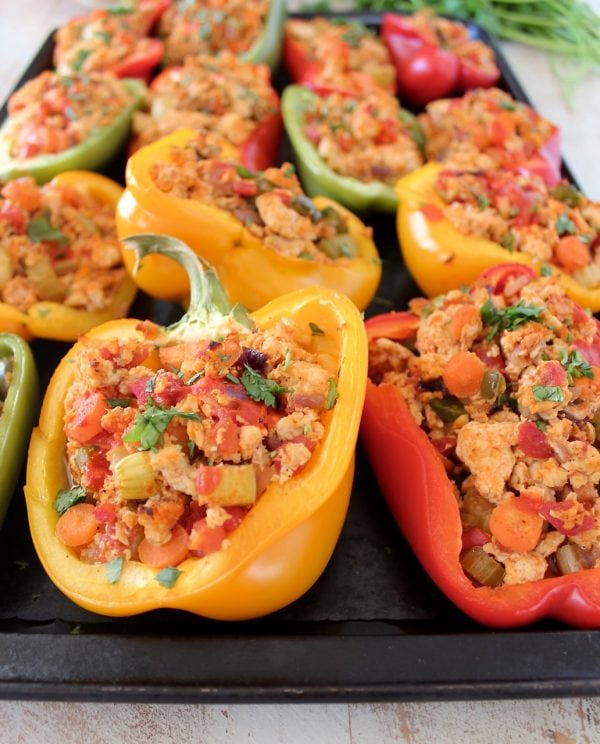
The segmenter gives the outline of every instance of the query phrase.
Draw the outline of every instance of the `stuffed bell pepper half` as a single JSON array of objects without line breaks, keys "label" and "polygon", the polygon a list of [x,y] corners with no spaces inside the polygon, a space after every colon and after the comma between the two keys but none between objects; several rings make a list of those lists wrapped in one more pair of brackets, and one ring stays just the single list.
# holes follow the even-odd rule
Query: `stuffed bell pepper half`
[{"label": "stuffed bell pepper half", "polygon": [[278,96],[271,84],[271,71],[267,65],[244,62],[230,52],[223,52],[217,61],[210,55],[188,57],[183,65],[167,67],[152,81],[143,110],[135,113],[133,121],[134,143],[132,150],[151,143],[181,128],[216,132],[239,149],[242,163],[249,169],[261,170],[276,163],[283,129]]},{"label": "stuffed bell pepper half", "polygon": [[359,211],[372,210],[396,212],[397,198],[393,188],[397,180],[423,164],[423,142],[416,118],[409,112],[401,108],[396,97],[384,90],[376,89],[358,98],[336,92],[320,94],[300,85],[286,87],[282,99],[282,109],[286,131],[294,149],[303,186],[310,196],[323,195],[335,199],[350,209]]},{"label": "stuffed bell pepper half", "polygon": [[579,627],[600,627],[600,459],[598,425],[600,414],[600,323],[566,295],[556,277],[538,278],[530,267],[506,263],[485,271],[469,288],[455,289],[432,300],[416,299],[409,303],[410,311],[377,316],[366,321],[369,344],[369,378],[361,431],[362,441],[391,512],[431,578],[463,612],[485,625],[513,628],[548,616]]},{"label": "stuffed bell pepper half", "polygon": [[82,337],[56,370],[45,397],[40,423],[32,436],[26,490],[30,527],[37,552],[52,581],[72,600],[91,611],[109,615],[129,615],[160,607],[174,607],[218,619],[245,619],[272,612],[295,600],[317,580],[332,554],[346,514],[354,469],[354,451],[366,379],[366,335],[359,311],[344,295],[313,286],[278,298],[250,316],[239,306],[232,308],[212,269],[203,272],[193,252],[172,237],[149,235],[126,239],[142,263],[156,251],[181,262],[190,275],[191,299],[187,315],[167,329],[149,321],[123,320],[104,324]]},{"label": "stuffed bell pepper half", "polygon": [[93,170],[105,166],[124,144],[129,133],[134,110],[139,106],[145,87],[140,80],[119,79],[104,75],[61,75],[55,72],[46,71],[28,82],[11,96],[8,103],[8,117],[0,128],[0,180],[4,181],[21,176],[32,176],[39,183],[44,183],[63,171],[80,169]]},{"label": "stuffed bell pepper half", "polygon": [[27,339],[35,337],[75,342],[79,335],[108,320],[126,315],[137,289],[124,268],[115,223],[115,209],[123,190],[118,184],[99,174],[86,171],[63,172],[44,186],[38,186],[31,177],[15,178],[0,187],[0,331],[15,333]]},{"label": "stuffed bell pepper half", "polygon": [[[256,173],[239,164],[239,154],[216,136],[181,130],[137,151],[128,161],[125,192],[117,208],[117,225],[120,238],[141,232],[169,234],[180,239],[214,267],[231,299],[253,310],[280,295],[302,287],[321,285],[347,294],[362,311],[375,294],[381,275],[381,263],[369,229],[358,218],[330,199],[318,197],[313,200],[304,195],[291,163]],[[149,257],[134,278],[138,286],[154,297],[184,301],[190,291],[187,276],[181,268],[161,255]],[[124,259],[129,271],[135,266],[135,255],[125,247]]]},{"label": "stuffed bell pepper half", "polygon": [[28,344],[18,336],[8,333],[0,333],[0,527],[3,522],[23,464],[34,418],[38,408],[38,378],[34,359]]},{"label": "stuffed bell pepper half", "polygon": [[430,163],[398,182],[396,187],[400,204],[398,215],[398,233],[405,264],[421,288],[431,297],[472,281],[484,269],[504,261],[520,262],[545,275],[556,274],[568,295],[583,306],[600,311],[600,204],[591,201],[564,180],[550,187],[536,174],[501,169],[473,172],[446,168],[439,164]]},{"label": "stuffed bell pepper half", "polygon": [[171,65],[183,63],[186,57],[198,55],[218,56],[222,52],[231,51],[247,62],[267,64],[272,70],[277,67],[281,55],[283,36],[283,23],[286,15],[285,0],[255,0],[251,3],[241,0],[176,0],[162,17],[159,26],[159,33],[165,44],[165,64]]}]

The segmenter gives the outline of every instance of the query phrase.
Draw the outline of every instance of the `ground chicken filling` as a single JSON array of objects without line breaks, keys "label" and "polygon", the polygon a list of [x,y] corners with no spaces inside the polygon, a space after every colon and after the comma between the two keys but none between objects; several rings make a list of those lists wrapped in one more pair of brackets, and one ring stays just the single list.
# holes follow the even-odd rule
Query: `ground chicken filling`
[{"label": "ground chicken filling", "polygon": [[75,309],[89,311],[103,310],[109,305],[126,276],[116,232],[114,208],[99,201],[84,189],[65,184],[59,185],[51,183],[38,187],[32,178],[24,177],[9,182],[0,190],[0,294],[2,301],[24,312],[40,300],[55,301]]},{"label": "ground chicken filling", "polygon": [[314,96],[311,106],[304,111],[304,134],[315,146],[319,154],[336,173],[366,182],[379,181],[392,185],[400,178],[423,164],[422,154],[414,138],[416,122],[410,114],[402,111],[396,98],[382,91],[376,91],[358,100],[336,93],[325,96]]},{"label": "ground chicken filling", "polygon": [[4,134],[10,143],[10,156],[16,159],[26,159],[40,155],[58,153],[80,144],[98,130],[111,124],[124,108],[132,103],[133,96],[121,80],[108,76],[94,75],[66,76],[53,72],[45,71],[22,87],[10,97],[8,105],[9,116]]},{"label": "ground chicken filling", "polygon": [[270,6],[269,0],[253,0],[252,4],[244,0],[177,0],[164,14],[159,25],[159,33],[165,42],[165,58],[169,65],[183,62],[188,56],[201,54],[214,55],[224,51],[229,51],[238,54],[248,51],[261,36]]},{"label": "ground chicken filling", "polygon": [[548,187],[541,178],[531,175],[499,171],[472,173],[443,170],[436,180],[436,191],[447,204],[444,214],[458,230],[466,234],[485,238],[497,242],[509,251],[521,251],[540,261],[557,265],[581,284],[589,288],[600,287],[600,204],[592,202],[565,181],[554,187]]},{"label": "ground chicken filling", "polygon": [[498,277],[495,291],[483,285],[464,291],[455,290],[431,301],[413,300],[410,308],[421,317],[414,340],[404,345],[383,337],[371,342],[369,375],[374,382],[397,385],[418,425],[428,434],[454,484],[463,524],[462,567],[477,585],[518,584],[600,566],[600,457],[597,428],[600,424],[600,369],[589,364],[600,359],[598,323],[566,296],[554,278],[535,280],[523,273]]},{"label": "ground chicken filling", "polygon": [[[147,321],[138,326],[146,340],[84,339],[73,361],[74,380],[65,401],[64,429],[67,437],[68,466],[74,487],[59,493],[55,507],[62,514],[56,526],[59,539],[76,550],[82,562],[105,563],[118,558],[141,561],[157,567],[174,566],[189,556],[199,557],[226,547],[228,538],[270,483],[284,483],[304,468],[325,434],[321,416],[335,404],[337,363],[331,355],[313,352],[312,330],[285,318],[268,330],[247,330],[239,326],[210,341],[184,342],[160,346],[160,328]],[[85,528],[71,531],[73,510],[83,512]]]},{"label": "ground chicken filling", "polygon": [[269,248],[287,257],[323,263],[345,262],[358,254],[358,247],[351,235],[344,215],[332,207],[317,209],[313,201],[303,193],[293,166],[289,163],[257,173],[250,172],[245,167],[206,156],[205,140],[201,137],[186,147],[170,149],[170,162],[154,162],[150,170],[150,176],[158,189],[175,197],[194,200],[226,210],[242,223],[251,234]]},{"label": "ground chicken filling", "polygon": [[139,146],[148,144],[180,128],[190,128],[195,130],[216,132],[236,146],[242,145],[255,131],[258,125],[278,111],[276,95],[270,83],[270,71],[267,66],[241,62],[234,54],[224,52],[216,62],[215,57],[201,56],[188,58],[184,66],[168,68],[153,81],[149,95],[147,110],[134,115],[134,131],[138,137]]},{"label": "ground chicken filling", "polygon": [[418,117],[426,138],[426,152],[428,160],[440,160],[457,169],[481,170],[522,165],[523,161],[538,153],[555,131],[554,126],[528,106],[515,100],[507,93],[496,88],[470,90],[461,98],[436,100],[427,105],[426,112]]},{"label": "ground chicken filling", "polygon": [[363,24],[358,21],[339,20],[317,17],[310,20],[292,19],[287,20],[284,27],[286,36],[300,47],[307,62],[317,62],[322,66],[314,82],[337,89],[353,89],[357,86],[362,89],[361,78],[373,85],[392,91],[395,86],[395,70],[386,47],[380,39]]},{"label": "ground chicken filling", "polygon": [[55,44],[54,61],[57,71],[62,74],[76,74],[107,71],[135,53],[142,59],[152,42],[142,37],[137,29],[149,25],[143,15],[139,17],[136,13],[119,14],[106,10],[97,10],[87,15],[77,18],[61,27],[55,35]]}]

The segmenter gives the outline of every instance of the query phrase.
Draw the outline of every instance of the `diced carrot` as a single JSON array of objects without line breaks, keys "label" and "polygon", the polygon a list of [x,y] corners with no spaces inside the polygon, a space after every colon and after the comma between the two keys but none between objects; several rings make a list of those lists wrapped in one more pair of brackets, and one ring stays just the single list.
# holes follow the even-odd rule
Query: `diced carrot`
[{"label": "diced carrot", "polygon": [[8,182],[4,187],[1,192],[4,197],[23,209],[29,212],[33,212],[39,208],[41,203],[41,194],[33,178],[29,177],[23,177]]},{"label": "diced carrot", "polygon": [[159,351],[160,361],[164,368],[174,367],[179,369],[185,359],[190,359],[198,356],[201,350],[206,347],[206,343],[202,342],[186,342],[170,346],[160,347]]},{"label": "diced carrot", "polygon": [[65,432],[68,438],[72,439],[82,444],[85,444],[102,431],[101,419],[107,410],[106,398],[101,393],[94,391],[76,401],[72,408],[73,412],[73,417],[65,423]]},{"label": "diced carrot", "polygon": [[522,508],[519,504],[518,497],[509,497],[498,505],[492,512],[489,523],[490,531],[499,544],[508,550],[518,552],[528,552],[533,550],[537,545],[540,539],[544,520],[540,515],[531,510],[528,503]]},{"label": "diced carrot", "polygon": [[444,383],[451,394],[460,398],[464,398],[472,396],[479,392],[482,379],[486,369],[482,361],[473,352],[456,352],[446,364],[442,375]]},{"label": "diced carrot", "polygon": [[188,556],[189,536],[183,527],[176,525],[172,531],[171,539],[162,545],[155,545],[151,543],[146,539],[143,539],[138,548],[138,555],[141,562],[155,568],[164,568],[168,566],[176,566]]},{"label": "diced carrot", "polygon": [[555,249],[555,258],[564,270],[570,273],[585,267],[590,263],[591,259],[590,247],[573,234],[560,238]]},{"label": "diced carrot", "polygon": [[56,535],[63,544],[69,547],[78,547],[86,545],[92,540],[96,533],[98,526],[98,522],[94,513],[95,508],[92,504],[80,503],[71,507],[59,517],[56,526]]},{"label": "diced carrot", "polygon": [[473,305],[462,305],[453,317],[451,323],[451,332],[453,337],[456,341],[460,340],[464,327],[476,321],[480,316],[480,311]]},{"label": "diced carrot", "polygon": [[190,536],[190,550],[204,554],[215,552],[220,549],[223,541],[226,538],[227,532],[224,526],[209,527],[205,518],[195,521]]}]

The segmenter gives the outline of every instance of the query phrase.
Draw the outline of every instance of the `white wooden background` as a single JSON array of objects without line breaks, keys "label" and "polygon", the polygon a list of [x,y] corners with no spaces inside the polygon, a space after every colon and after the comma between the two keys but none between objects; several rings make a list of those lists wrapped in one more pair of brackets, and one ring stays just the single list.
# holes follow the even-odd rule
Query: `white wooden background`
[{"label": "white wooden background", "polygon": [[[372,741],[383,744],[463,744],[600,744],[600,700],[588,698],[556,700],[437,703],[299,705],[190,705],[102,704],[0,701],[0,744],[91,744],[109,742],[128,744],[181,742],[271,744],[355,744]],[[517,44],[504,44],[503,49],[537,109],[560,126],[563,132],[563,153],[584,190],[593,198],[600,199],[600,75],[590,75],[576,92],[573,112],[566,108],[549,69],[547,55]],[[4,100],[51,29],[84,9],[76,0],[0,0],[0,101]],[[600,0],[590,2],[600,11]]]}]

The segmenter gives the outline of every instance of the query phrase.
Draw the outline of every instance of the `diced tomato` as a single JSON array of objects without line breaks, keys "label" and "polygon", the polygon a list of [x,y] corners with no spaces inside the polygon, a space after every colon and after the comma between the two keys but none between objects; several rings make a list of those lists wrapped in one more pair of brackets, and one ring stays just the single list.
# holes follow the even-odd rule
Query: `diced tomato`
[{"label": "diced tomato", "polygon": [[90,489],[97,491],[103,486],[106,478],[110,471],[109,463],[103,451],[91,450],[87,453],[87,458],[81,467],[82,475]]},{"label": "diced tomato", "polygon": [[234,506],[230,507],[226,507],[225,510],[229,513],[230,517],[223,525],[226,532],[230,532],[237,528],[242,521],[246,515],[248,510],[246,508],[239,506]]},{"label": "diced tomato", "polygon": [[189,546],[189,550],[192,555],[200,557],[207,554],[218,551],[221,547],[223,541],[226,537],[227,533],[224,526],[213,527],[209,527],[205,519],[201,519],[194,524],[190,535]]},{"label": "diced tomato", "polygon": [[518,432],[518,445],[526,456],[538,459],[544,459],[553,456],[553,451],[549,444],[545,433],[538,428],[532,421],[526,421],[520,424]]},{"label": "diced tomato", "polygon": [[232,182],[231,187],[234,193],[240,196],[245,197],[252,197],[257,195],[258,191],[258,187],[256,181],[250,180],[244,180],[240,181]]},{"label": "diced tomato", "polygon": [[490,287],[494,294],[502,294],[510,281],[519,278],[530,281],[537,279],[537,274],[534,269],[526,265],[517,263],[508,263],[504,264],[498,264],[487,269],[479,275],[483,284]]},{"label": "diced tomato", "polygon": [[491,536],[487,533],[477,527],[472,527],[463,531],[462,538],[462,549],[466,550],[472,547],[481,547],[491,541]]},{"label": "diced tomato", "polygon": [[563,386],[566,382],[566,372],[558,361],[548,361],[542,363],[538,369],[540,384],[546,386]]},{"label": "diced tomato", "polygon": [[[568,536],[576,535],[591,529],[595,526],[595,515],[586,509],[583,512],[579,502],[573,501],[564,501],[562,502],[545,502],[538,507],[538,513],[542,516],[558,531],[562,534]],[[568,527],[566,525],[574,522],[574,526]]]},{"label": "diced tomato", "polygon": [[27,215],[23,210],[5,201],[0,209],[0,220],[6,221],[14,229],[16,233],[21,234],[25,233],[25,227],[27,220]]},{"label": "diced tomato", "polygon": [[74,401],[72,409],[74,413],[74,417],[65,424],[65,432],[67,437],[83,444],[87,443],[94,437],[102,432],[101,418],[107,410],[106,398],[99,392],[93,391],[87,393],[85,396]]},{"label": "diced tomato", "polygon": [[116,522],[117,517],[115,504],[110,503],[104,503],[94,507],[94,516],[97,522],[112,524]]},{"label": "diced tomato", "polygon": [[8,182],[3,188],[1,192],[4,197],[12,202],[15,206],[32,213],[41,206],[41,196],[40,191],[32,177],[21,177]]},{"label": "diced tomato", "polygon": [[448,455],[454,452],[457,442],[457,438],[454,436],[444,436],[444,437],[433,439],[431,441],[433,445],[440,454],[446,457]]},{"label": "diced tomato", "polygon": [[205,495],[213,493],[218,486],[222,478],[222,469],[217,467],[212,466],[200,465],[196,477],[195,483],[198,494]]},{"label": "diced tomato", "polygon": [[320,140],[320,136],[318,128],[316,125],[307,124],[304,128],[304,134],[307,139],[311,142],[316,145]]},{"label": "diced tomato", "polygon": [[398,123],[391,119],[386,119],[381,121],[379,131],[375,139],[375,144],[391,144],[397,141],[398,135]]},{"label": "diced tomato", "polygon": [[135,380],[129,381],[128,386],[130,391],[142,406],[146,404],[151,392],[146,389],[149,381],[152,377],[152,375],[137,377]]}]

